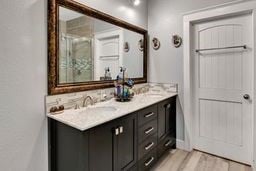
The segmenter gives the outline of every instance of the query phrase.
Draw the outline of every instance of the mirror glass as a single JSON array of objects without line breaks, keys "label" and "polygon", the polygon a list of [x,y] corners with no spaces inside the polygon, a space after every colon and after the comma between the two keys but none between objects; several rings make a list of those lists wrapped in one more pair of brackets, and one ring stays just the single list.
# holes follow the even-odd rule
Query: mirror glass
[{"label": "mirror glass", "polygon": [[77,83],[108,80],[114,80],[118,74],[121,66],[127,68],[128,77],[133,78],[143,78],[143,47],[144,49],[143,35],[108,23],[104,21],[96,19],[63,7],[59,7],[59,45],[58,78],[59,84]]}]

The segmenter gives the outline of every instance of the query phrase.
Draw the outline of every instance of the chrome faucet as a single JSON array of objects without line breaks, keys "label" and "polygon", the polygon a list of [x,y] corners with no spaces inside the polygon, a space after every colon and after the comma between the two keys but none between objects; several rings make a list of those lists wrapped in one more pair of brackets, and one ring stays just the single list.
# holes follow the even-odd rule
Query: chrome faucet
[{"label": "chrome faucet", "polygon": [[87,107],[87,102],[88,98],[90,101],[90,105],[94,105],[94,101],[92,97],[90,96],[86,96],[83,100],[82,107]]}]

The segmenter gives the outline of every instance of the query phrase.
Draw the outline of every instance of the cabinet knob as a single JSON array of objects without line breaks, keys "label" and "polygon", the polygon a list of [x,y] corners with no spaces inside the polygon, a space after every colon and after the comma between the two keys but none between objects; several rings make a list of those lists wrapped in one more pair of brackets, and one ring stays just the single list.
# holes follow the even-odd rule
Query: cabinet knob
[{"label": "cabinet knob", "polygon": [[119,132],[120,134],[123,133],[123,126],[120,126],[119,128]]},{"label": "cabinet knob", "polygon": [[119,135],[119,129],[117,127],[115,130],[115,135]]}]

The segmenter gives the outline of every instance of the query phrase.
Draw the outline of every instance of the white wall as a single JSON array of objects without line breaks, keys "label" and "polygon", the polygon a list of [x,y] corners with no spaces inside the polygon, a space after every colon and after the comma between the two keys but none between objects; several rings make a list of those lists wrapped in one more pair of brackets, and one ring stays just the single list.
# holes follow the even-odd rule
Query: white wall
[{"label": "white wall", "polygon": [[130,49],[129,52],[123,52],[123,66],[127,68],[128,77],[133,78],[139,78],[143,77],[143,52],[139,50],[138,43],[140,39],[143,39],[143,35],[136,33],[133,32],[125,29],[124,32],[124,42],[128,42],[129,44]]},{"label": "white wall", "polygon": [[[45,115],[44,102],[44,97],[47,93],[47,5],[46,0],[0,0],[0,35],[1,39],[0,44],[0,171],[48,171],[47,123]],[[147,28],[147,4],[143,3],[141,7],[137,8],[128,5],[127,0],[84,0],[82,1],[93,7],[106,12],[134,24]]]},{"label": "white wall", "polygon": [[180,102],[177,109],[178,114],[177,119],[178,124],[177,133],[177,138],[183,140],[184,138],[184,130],[182,106],[183,82],[183,51],[182,47],[177,49],[173,47],[171,40],[172,40],[171,35],[176,34],[183,35],[183,14],[190,11],[224,3],[234,1],[232,0],[163,0],[159,1],[153,0],[148,0],[148,27],[150,38],[157,37],[161,42],[161,48],[157,51],[153,50],[150,44],[149,61],[149,81],[153,82],[172,83],[178,83],[179,87],[180,97],[179,95]]},{"label": "white wall", "polygon": [[148,17],[147,10],[147,0],[142,0],[142,1],[141,5],[136,7],[132,6],[129,2],[129,0],[74,0],[76,1],[85,4],[98,10],[119,18],[123,20],[141,27],[147,29],[147,15]]},{"label": "white wall", "polygon": [[0,0],[0,35],[1,39],[0,46],[0,170],[7,171],[47,171],[47,133],[46,120],[44,110],[44,97],[47,91],[47,49],[46,42],[47,38],[46,29],[46,1],[38,0],[11,0]]},{"label": "white wall", "polygon": [[[44,105],[44,97],[47,93],[47,7],[46,0],[0,0],[0,35],[1,39],[0,44],[0,170],[9,171],[46,171],[48,167],[47,164],[47,129]],[[154,51],[150,50],[150,80],[158,82],[176,82],[182,85],[182,48],[176,49],[171,46],[171,35],[175,33],[182,35],[182,13],[207,6],[226,2],[231,0],[166,0],[149,0],[149,29],[151,37],[156,36],[161,40],[162,45],[159,51]],[[129,5],[127,0],[78,0],[81,2],[134,24],[147,29],[147,5],[144,1],[140,7],[133,7]],[[179,130],[178,137],[182,138],[182,125]],[[182,120],[181,116],[182,112],[179,110],[179,120]]]}]

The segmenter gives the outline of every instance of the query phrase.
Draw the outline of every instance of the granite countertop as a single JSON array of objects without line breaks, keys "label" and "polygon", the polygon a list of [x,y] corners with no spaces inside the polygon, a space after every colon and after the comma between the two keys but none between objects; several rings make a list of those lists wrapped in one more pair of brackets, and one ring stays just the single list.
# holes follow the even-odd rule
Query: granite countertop
[{"label": "granite countertop", "polygon": [[84,131],[112,120],[116,119],[144,108],[157,103],[164,100],[177,95],[177,93],[169,93],[165,92],[160,94],[146,94],[136,95],[130,102],[126,102],[122,103],[118,102],[113,99],[105,102],[101,102],[89,107],[75,110],[76,109],[65,110],[62,114],[53,115],[49,113],[47,115],[48,117],[70,126],[75,128],[81,131]]}]

